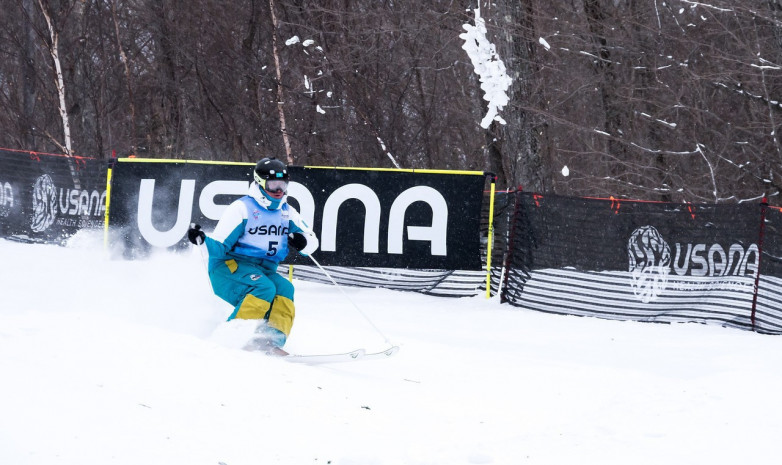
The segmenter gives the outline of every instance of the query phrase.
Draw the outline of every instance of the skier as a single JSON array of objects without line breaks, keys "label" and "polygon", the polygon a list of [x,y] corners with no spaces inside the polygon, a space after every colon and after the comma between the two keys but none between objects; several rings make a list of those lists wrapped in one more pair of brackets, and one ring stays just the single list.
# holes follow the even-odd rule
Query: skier
[{"label": "skier", "polygon": [[289,336],[295,315],[293,284],[277,273],[278,264],[287,256],[289,247],[306,256],[318,249],[319,242],[315,234],[303,221],[298,211],[287,203],[287,192],[289,177],[285,164],[275,158],[263,158],[254,167],[254,180],[247,194],[228,206],[211,235],[207,236],[198,224],[191,224],[187,238],[197,246],[205,242],[209,255],[208,274],[215,294],[235,307],[229,319],[248,319],[259,320],[255,335],[245,348],[252,350],[262,350],[275,355],[288,355],[282,348]]}]

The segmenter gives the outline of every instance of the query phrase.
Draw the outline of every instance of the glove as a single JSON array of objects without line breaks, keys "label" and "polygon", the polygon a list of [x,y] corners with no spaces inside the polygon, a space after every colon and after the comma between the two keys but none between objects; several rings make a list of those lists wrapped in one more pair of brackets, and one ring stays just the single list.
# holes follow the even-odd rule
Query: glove
[{"label": "glove", "polygon": [[187,235],[189,241],[194,244],[197,245],[203,244],[205,240],[205,233],[201,230],[201,226],[192,222],[188,230]]},{"label": "glove", "polygon": [[300,233],[297,232],[289,234],[288,245],[292,248],[298,252],[305,248],[307,244],[307,240],[305,236]]}]

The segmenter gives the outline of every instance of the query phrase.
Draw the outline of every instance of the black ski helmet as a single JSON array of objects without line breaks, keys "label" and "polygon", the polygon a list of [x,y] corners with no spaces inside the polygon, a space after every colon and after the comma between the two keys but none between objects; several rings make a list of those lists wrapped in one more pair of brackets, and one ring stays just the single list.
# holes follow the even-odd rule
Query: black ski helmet
[{"label": "black ski helmet", "polygon": [[270,180],[274,179],[279,180],[289,181],[289,177],[286,165],[275,158],[262,158],[256,165],[254,171],[254,180],[263,187],[265,184],[265,180]]}]

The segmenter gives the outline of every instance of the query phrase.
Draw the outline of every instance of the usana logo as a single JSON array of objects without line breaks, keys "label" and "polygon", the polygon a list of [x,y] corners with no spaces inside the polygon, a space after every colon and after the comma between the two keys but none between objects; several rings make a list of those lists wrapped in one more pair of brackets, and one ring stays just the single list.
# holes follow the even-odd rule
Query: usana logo
[{"label": "usana logo", "polygon": [[38,178],[35,182],[33,190],[33,213],[31,221],[31,229],[35,232],[42,232],[49,228],[56,218],[57,210],[57,201],[56,188],[51,178],[47,173]]},{"label": "usana logo", "polygon": [[[444,196],[434,188],[427,186],[415,186],[402,191],[388,207],[387,244],[389,254],[402,254],[405,234],[408,240],[427,241],[431,244],[431,256],[447,256],[448,206]],[[353,183],[339,187],[324,200],[322,224],[320,228],[320,251],[336,252],[337,227],[340,206],[349,199],[358,199],[364,205],[364,253],[380,253],[381,211],[383,207],[376,193],[369,186]],[[196,187],[195,180],[185,179],[180,181],[179,198],[176,211],[166,216],[170,223],[174,218],[174,225],[160,231],[153,223],[153,209],[156,179],[146,178],[140,181],[137,214],[137,226],[142,237],[150,244],[157,247],[169,247],[181,240],[191,222]],[[218,221],[227,205],[218,205],[215,200],[220,195],[244,195],[248,188],[248,181],[216,180],[203,187],[197,198],[197,205],[203,217]],[[302,184],[290,182],[288,195],[299,203],[301,216],[307,224],[314,225],[315,205],[313,194]],[[405,215],[408,209],[417,202],[427,203],[432,212],[431,225],[424,226],[405,225]],[[161,195],[170,202],[175,193],[166,192]]]},{"label": "usana logo", "polygon": [[[726,251],[721,244],[691,243],[675,243],[675,253],[656,228],[647,225],[634,230],[628,241],[629,270],[632,280],[631,284],[635,297],[645,303],[651,302],[662,294],[673,276],[682,277],[673,287],[680,290],[696,290],[705,286],[713,287],[715,283],[711,280],[701,279],[709,277],[721,277],[723,282],[717,283],[718,287],[741,289],[748,284],[735,279],[743,277],[754,277],[758,272],[760,256],[757,244],[750,244],[747,248],[735,242]],[[691,278],[686,283],[682,281],[685,277]]]},{"label": "usana logo", "polygon": [[[58,214],[73,217],[80,217],[84,216],[99,217],[105,213],[105,190],[101,193],[96,190],[91,191],[82,189],[57,188],[49,174],[43,174],[36,179],[33,188],[33,211],[31,221],[31,228],[33,232],[42,232],[46,230],[56,221]],[[64,226],[79,226],[78,218],[65,219],[61,218]]]},{"label": "usana logo", "polygon": [[651,226],[645,226],[634,230],[628,242],[629,269],[632,279],[632,286],[634,294],[642,302],[647,303],[659,296],[665,288],[671,264],[671,249],[657,230]]}]

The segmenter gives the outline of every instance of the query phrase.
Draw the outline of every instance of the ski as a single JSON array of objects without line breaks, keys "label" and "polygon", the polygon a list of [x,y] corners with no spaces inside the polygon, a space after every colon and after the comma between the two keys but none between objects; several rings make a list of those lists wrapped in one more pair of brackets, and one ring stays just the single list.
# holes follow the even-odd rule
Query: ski
[{"label": "ski", "polygon": [[374,353],[368,353],[364,354],[361,358],[362,360],[377,359],[387,358],[392,356],[399,351],[399,346],[393,346],[383,351]]},{"label": "ski", "polygon": [[279,358],[289,362],[296,363],[313,364],[346,362],[358,360],[364,357],[366,353],[364,349],[358,349],[350,352],[333,354],[302,355],[296,354],[291,354],[284,356],[279,356]]},{"label": "ski", "polygon": [[399,346],[393,346],[383,351],[371,353],[366,353],[365,349],[358,349],[350,352],[334,354],[314,355],[304,355],[292,354],[280,356],[281,359],[295,363],[313,364],[330,363],[336,363],[366,360],[387,358],[396,354],[399,350]]}]

